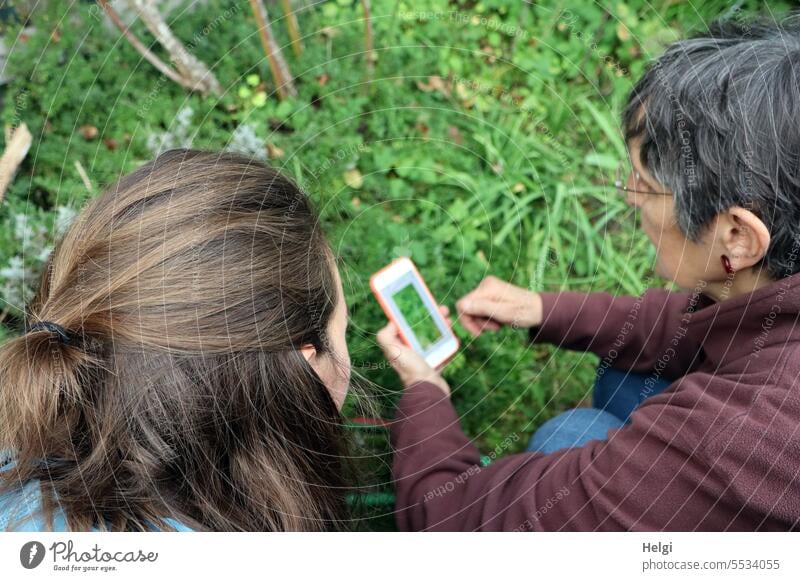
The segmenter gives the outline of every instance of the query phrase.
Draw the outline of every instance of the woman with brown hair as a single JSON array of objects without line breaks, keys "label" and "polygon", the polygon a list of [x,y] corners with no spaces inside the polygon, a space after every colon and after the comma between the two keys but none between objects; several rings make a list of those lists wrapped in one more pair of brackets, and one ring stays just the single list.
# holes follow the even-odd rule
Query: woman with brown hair
[{"label": "woman with brown hair", "polygon": [[55,247],[28,313],[28,332],[0,346],[0,446],[10,457],[0,461],[0,530],[331,530],[345,526],[346,448],[340,411],[349,383],[350,362],[344,338],[347,316],[340,280],[332,254],[306,196],[287,178],[258,162],[237,155],[175,149],[123,178],[87,206]]}]

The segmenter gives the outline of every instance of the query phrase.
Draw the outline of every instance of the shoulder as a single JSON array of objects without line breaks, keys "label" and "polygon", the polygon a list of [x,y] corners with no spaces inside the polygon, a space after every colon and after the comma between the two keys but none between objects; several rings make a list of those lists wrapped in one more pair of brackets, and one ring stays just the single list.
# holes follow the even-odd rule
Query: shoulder
[{"label": "shoulder", "polygon": [[[51,531],[42,514],[42,503],[40,481],[34,480],[26,483],[7,483],[8,487],[5,492],[0,493],[0,531],[27,532]],[[52,531],[57,532],[69,532],[65,516],[62,510],[58,509],[54,515]],[[0,480],[4,479],[2,474],[12,467],[14,462],[11,455],[5,451],[0,450]],[[165,518],[164,522],[179,532],[189,532],[195,530],[172,518]]]},{"label": "shoulder", "polygon": [[[41,493],[38,481],[32,481],[24,485],[0,495],[0,531],[22,532],[23,531],[34,532],[51,531],[41,512]],[[52,532],[70,532],[63,512],[59,508],[54,515]],[[191,532],[195,530],[172,518],[165,518],[164,522],[178,532]],[[159,531],[154,527],[152,531]]]},{"label": "shoulder", "polygon": [[[15,462],[13,455],[9,450],[0,450],[0,480],[3,484],[4,492],[0,493],[0,531],[42,531],[51,530],[47,527],[42,514],[41,491],[39,480],[35,480],[27,482],[6,482],[5,474],[14,466]],[[54,516],[53,531],[67,531],[66,520],[59,510]]]},{"label": "shoulder", "polygon": [[[40,485],[38,481],[33,481],[15,486],[0,495],[0,531],[47,531],[51,530],[45,522],[42,510]],[[54,515],[52,530],[58,532],[68,532],[68,528],[63,513],[59,510]]]},{"label": "shoulder", "polygon": [[164,522],[175,529],[175,532],[195,532],[195,529],[189,527],[183,523],[175,519],[171,518],[165,518]]}]

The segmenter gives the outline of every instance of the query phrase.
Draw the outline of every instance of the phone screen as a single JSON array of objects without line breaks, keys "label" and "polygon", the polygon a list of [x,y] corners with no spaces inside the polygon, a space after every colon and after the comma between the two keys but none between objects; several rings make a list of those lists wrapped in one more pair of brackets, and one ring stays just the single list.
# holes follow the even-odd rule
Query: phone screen
[{"label": "phone screen", "polygon": [[409,282],[391,295],[394,302],[416,337],[423,351],[427,351],[434,344],[442,338],[442,334],[413,282]]}]

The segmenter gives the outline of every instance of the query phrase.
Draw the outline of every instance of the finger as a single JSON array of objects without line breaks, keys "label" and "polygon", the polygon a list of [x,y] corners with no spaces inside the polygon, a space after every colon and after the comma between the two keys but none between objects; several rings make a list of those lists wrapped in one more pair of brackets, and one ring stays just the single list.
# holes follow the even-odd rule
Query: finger
[{"label": "finger", "polygon": [[389,325],[380,331],[377,337],[379,345],[386,359],[393,367],[397,366],[402,357],[403,353],[402,347],[397,340],[395,332]]},{"label": "finger", "polygon": [[492,275],[488,275],[483,279],[478,286],[478,289],[485,290],[495,289],[497,287],[504,281]]},{"label": "finger", "polygon": [[381,339],[392,333],[392,328],[394,324],[392,322],[388,322],[388,323],[376,332],[376,338]]},{"label": "finger", "polygon": [[475,316],[490,318],[495,318],[495,315],[500,305],[497,300],[485,298],[480,296],[474,296],[470,297],[466,297],[460,301],[457,307],[460,312],[474,317]]},{"label": "finger", "polygon": [[478,327],[481,332],[486,331],[496,331],[500,329],[503,325],[490,318],[484,317],[473,317],[473,324]]},{"label": "finger", "polygon": [[458,300],[455,302],[456,310],[460,310],[460,306],[463,302],[468,301],[473,298],[477,296],[481,296],[485,291],[479,287],[477,287],[472,290],[464,295]]},{"label": "finger", "polygon": [[398,331],[397,325],[393,322],[389,322],[388,324],[379,330],[376,334],[376,338],[381,347],[385,348],[389,346],[393,346],[399,342]]},{"label": "finger", "polygon": [[462,326],[474,337],[480,336],[481,331],[480,326],[476,320],[469,315],[463,314],[458,317],[458,319]]},{"label": "finger", "polygon": [[452,320],[449,316],[450,310],[447,306],[439,305],[438,308],[440,313],[443,317],[448,328],[452,328],[453,324]]},{"label": "finger", "polygon": [[459,315],[466,312],[464,305],[468,305],[472,299],[475,295],[475,290],[465,295],[455,303],[456,311]]}]

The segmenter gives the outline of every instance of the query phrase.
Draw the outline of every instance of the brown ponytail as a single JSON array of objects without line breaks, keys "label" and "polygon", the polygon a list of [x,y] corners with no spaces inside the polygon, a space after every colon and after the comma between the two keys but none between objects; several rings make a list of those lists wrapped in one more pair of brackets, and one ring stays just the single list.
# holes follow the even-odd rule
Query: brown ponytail
[{"label": "brown ponytail", "polygon": [[129,531],[168,527],[163,520],[169,516],[195,528],[213,530],[318,530],[344,527],[347,453],[341,418],[325,386],[296,348],[309,342],[324,354],[328,343],[325,334],[338,294],[330,251],[306,196],[288,179],[261,163],[233,154],[174,149],[123,178],[87,206],[55,248],[29,311],[29,321],[50,321],[66,329],[74,340],[61,342],[57,334],[41,328],[10,340],[0,347],[0,448],[13,451],[14,468],[0,474],[0,493],[35,479],[41,483],[45,517],[51,522],[55,505],[63,510],[72,531],[95,527]]}]

